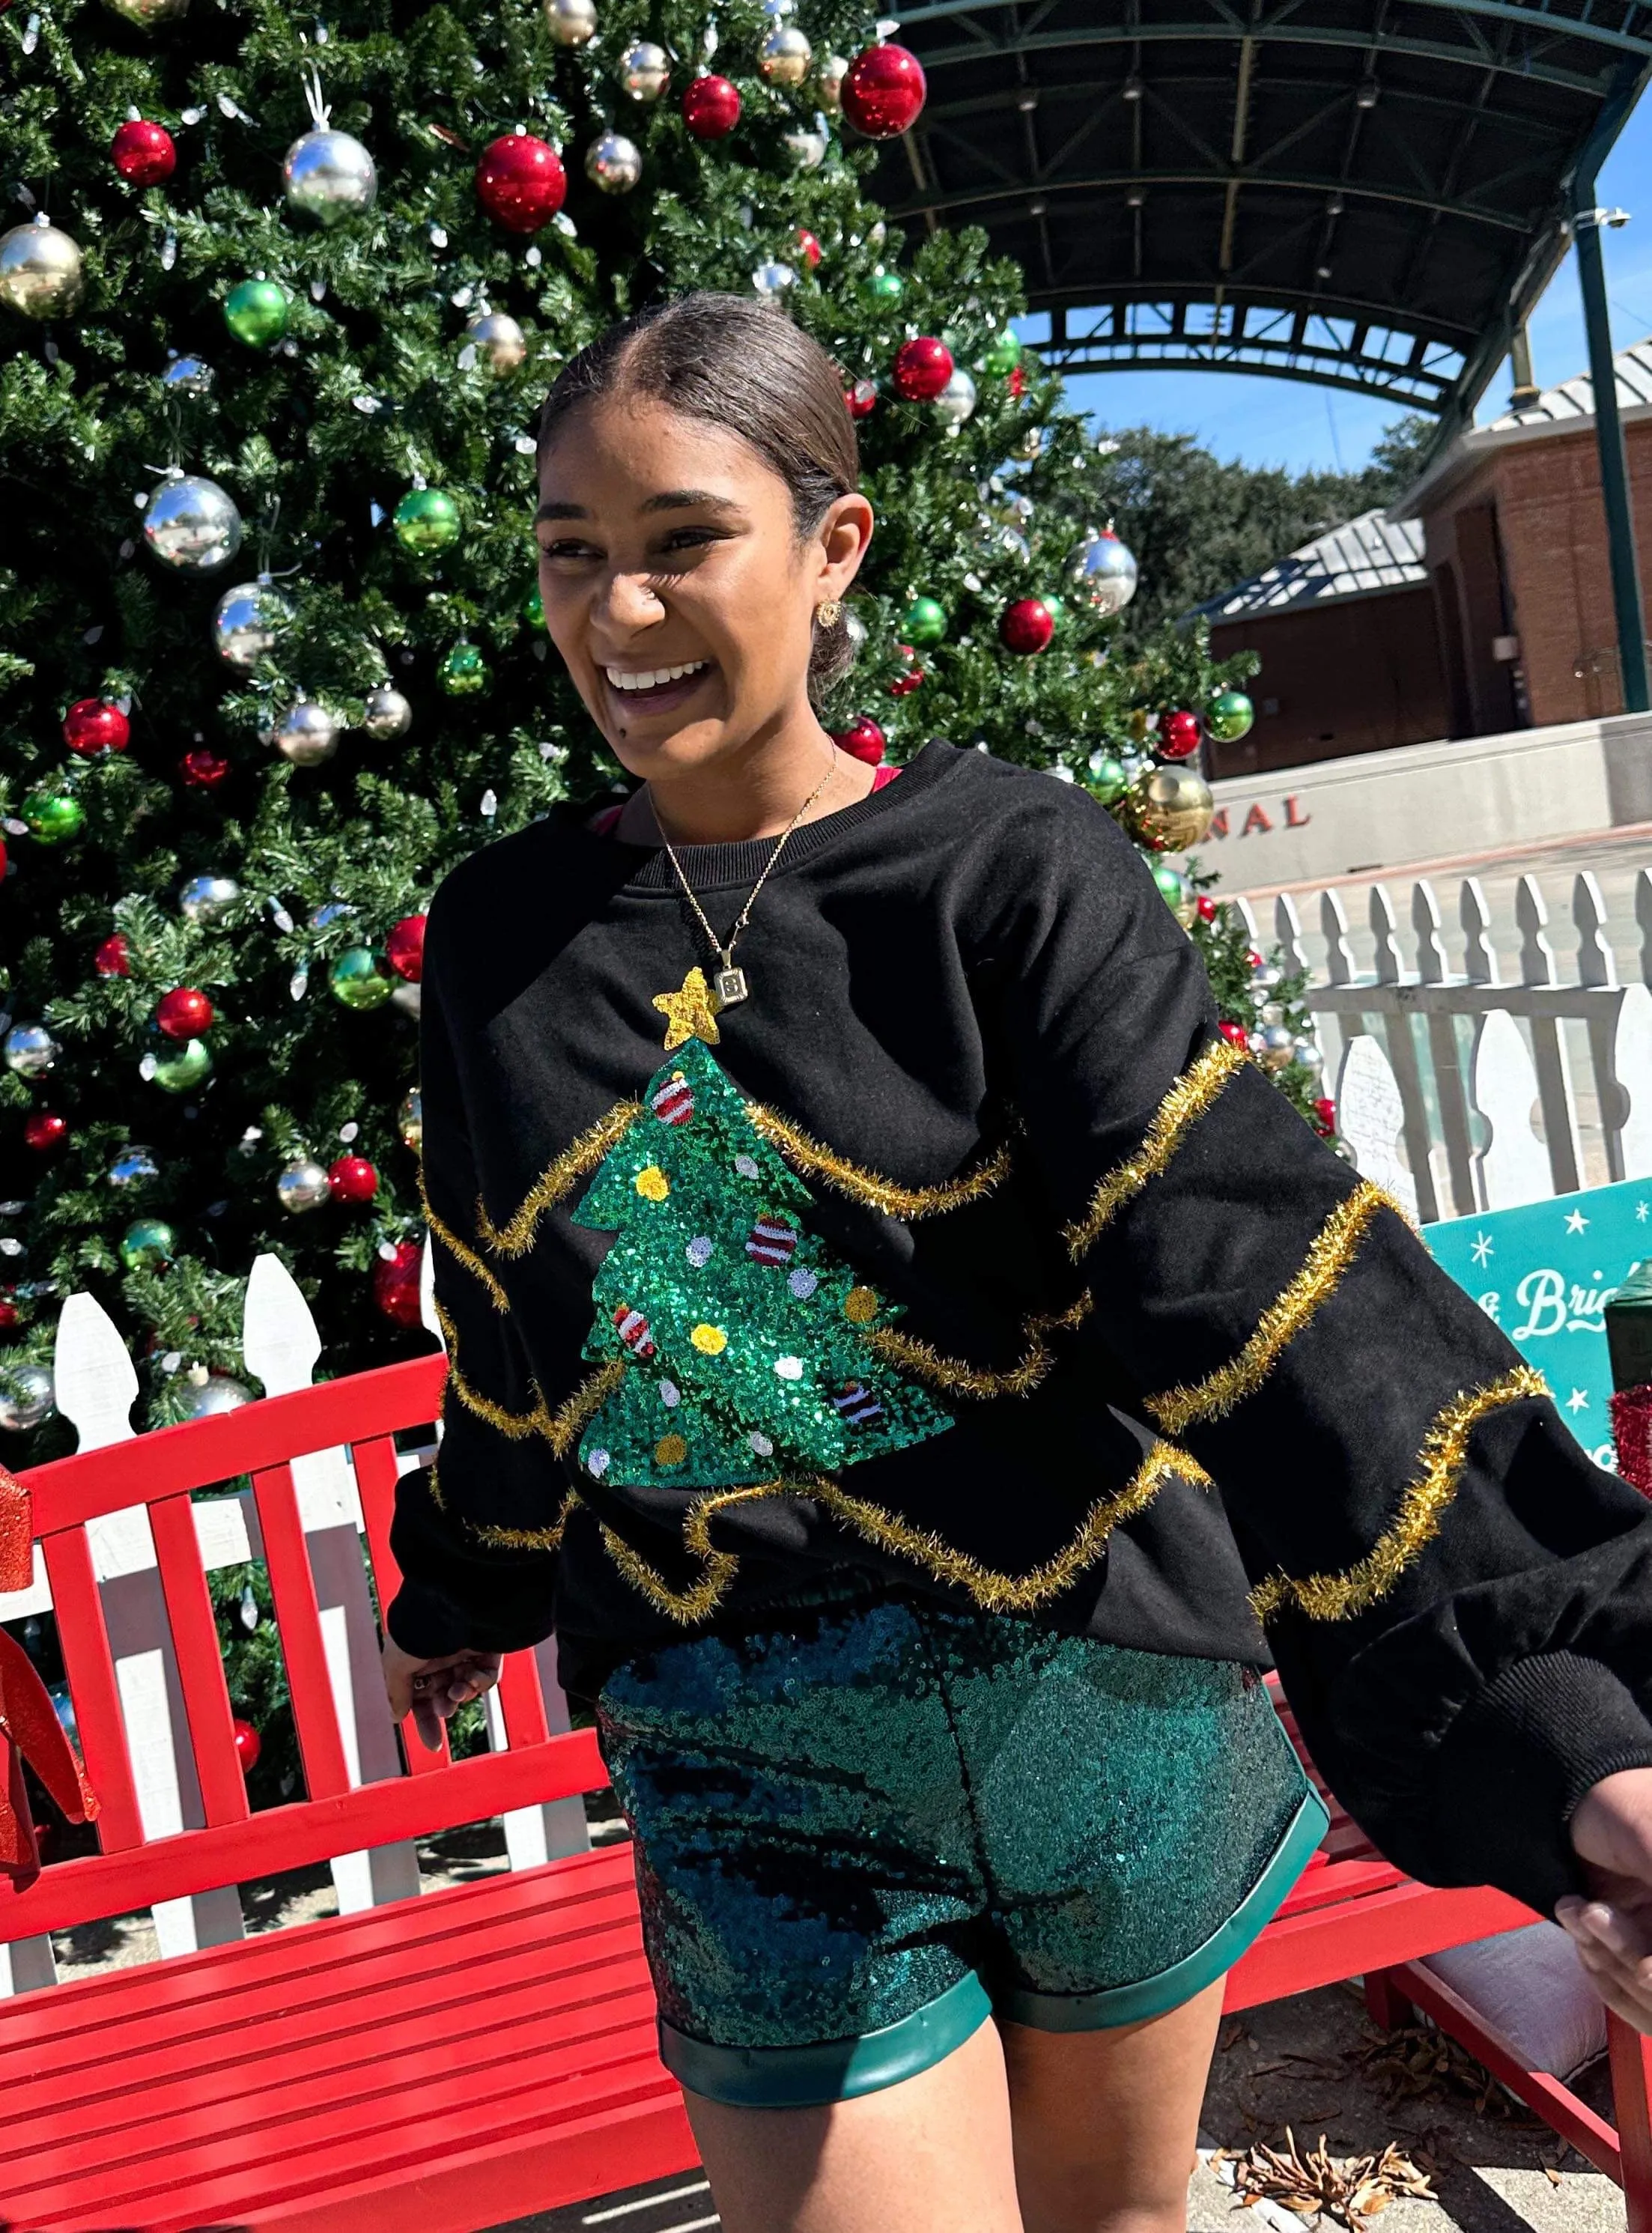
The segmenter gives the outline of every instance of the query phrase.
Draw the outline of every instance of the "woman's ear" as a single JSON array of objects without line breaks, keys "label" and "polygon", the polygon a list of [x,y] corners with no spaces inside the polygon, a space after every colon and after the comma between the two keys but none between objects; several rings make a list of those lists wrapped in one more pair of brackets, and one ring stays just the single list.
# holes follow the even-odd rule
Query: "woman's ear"
[{"label": "woman's ear", "polygon": [[835,499],[823,517],[818,532],[820,563],[817,582],[823,599],[842,600],[849,590],[864,559],[874,531],[875,518],[870,503],[856,492]]}]

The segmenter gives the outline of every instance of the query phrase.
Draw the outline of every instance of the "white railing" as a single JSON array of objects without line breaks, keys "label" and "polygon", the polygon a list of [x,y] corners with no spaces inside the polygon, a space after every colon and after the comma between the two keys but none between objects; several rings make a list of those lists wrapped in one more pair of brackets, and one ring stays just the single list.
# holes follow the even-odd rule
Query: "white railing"
[{"label": "white railing", "polygon": [[[1275,899],[1271,936],[1248,901],[1235,902],[1259,947],[1279,946],[1286,967],[1309,973],[1307,999],[1334,1088],[1339,1128],[1363,1171],[1393,1188],[1421,1222],[1520,1203],[1652,1171],[1652,873],[1640,869],[1634,886],[1635,934],[1610,921],[1597,876],[1585,870],[1572,880],[1569,967],[1556,955],[1545,897],[1535,877],[1522,876],[1512,889],[1512,922],[1495,921],[1480,880],[1463,879],[1456,894],[1455,967],[1438,897],[1427,880],[1410,885],[1408,935],[1389,887],[1375,882],[1365,891],[1369,967],[1356,967],[1346,889],[1325,889],[1301,909],[1289,894]],[[1620,983],[1618,951],[1632,957],[1633,981]]]}]

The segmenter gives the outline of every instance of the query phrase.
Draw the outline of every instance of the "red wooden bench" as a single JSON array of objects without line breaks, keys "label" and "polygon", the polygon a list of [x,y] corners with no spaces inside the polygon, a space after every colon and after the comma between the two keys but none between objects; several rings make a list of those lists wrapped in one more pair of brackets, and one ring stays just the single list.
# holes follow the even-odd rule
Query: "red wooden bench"
[{"label": "red wooden bench", "polygon": [[[406,2223],[423,2233],[461,2233],[688,2169],[696,2159],[676,2087],[659,2063],[628,1849],[623,1845],[334,1919],[42,1990],[0,2004],[0,2221],[10,2233],[171,2233],[265,2225],[311,2233]],[[387,1540],[398,1466],[393,1436],[435,1416],[446,1361],[437,1354],[53,1462],[28,1475],[89,1778],[101,1801],[99,1853],[49,1865],[26,1892],[0,1889],[0,1941],[8,1942],[602,1787],[606,1777],[590,1732],[551,1735],[531,1653],[507,1660],[499,1692],[510,1748],[464,1761],[426,1753],[404,1728],[405,1774],[350,1788],[289,1462],[302,1452],[351,1446],[375,1580],[386,1598],[398,1583]],[[1375,1979],[1374,2001],[1404,1991],[1454,2029],[1465,2019],[1404,1963],[1531,1918],[1500,1892],[1421,1888],[1376,1858],[1340,1817],[1278,1918],[1232,1976],[1227,2002],[1235,2009],[1358,1974]],[[85,1521],[140,1502],[148,1507],[201,1788],[205,1825],[145,1842]],[[250,1475],[289,1681],[308,1795],[250,1815],[189,1492]],[[1646,2047],[1620,2027],[1613,2042],[1622,2139],[1553,2082],[1499,2072],[1629,2190],[1631,2233],[1652,2233],[1652,2139],[1648,2139]]]}]

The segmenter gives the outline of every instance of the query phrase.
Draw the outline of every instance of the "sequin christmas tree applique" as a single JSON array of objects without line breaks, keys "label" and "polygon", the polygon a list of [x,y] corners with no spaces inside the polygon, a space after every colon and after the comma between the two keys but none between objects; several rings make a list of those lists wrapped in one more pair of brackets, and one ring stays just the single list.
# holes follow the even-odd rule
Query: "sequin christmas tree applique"
[{"label": "sequin christmas tree applique", "polygon": [[771,1481],[790,1466],[829,1472],[935,1436],[953,1424],[949,1414],[878,1357],[867,1338],[902,1314],[805,1227],[810,1194],[752,1124],[743,1099],[701,1041],[691,1039],[648,1083],[644,1115],[608,1153],[572,1217],[578,1226],[616,1234],[593,1284],[595,1317],[585,1357],[626,1366],[619,1385],[585,1429],[579,1462],[592,1478],[631,1487],[732,1488]]}]

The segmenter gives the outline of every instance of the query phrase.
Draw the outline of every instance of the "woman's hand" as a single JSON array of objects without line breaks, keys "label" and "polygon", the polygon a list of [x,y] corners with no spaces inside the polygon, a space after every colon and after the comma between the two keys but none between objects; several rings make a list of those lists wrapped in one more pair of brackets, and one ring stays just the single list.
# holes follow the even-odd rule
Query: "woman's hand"
[{"label": "woman's hand", "polygon": [[470,1650],[426,1660],[407,1655],[387,1636],[382,1652],[384,1679],[393,1714],[399,1723],[411,1711],[422,1744],[432,1752],[441,1749],[443,1723],[461,1706],[491,1688],[499,1680],[501,1654]]},{"label": "woman's hand", "polygon": [[1652,1767],[1610,1774],[1589,1790],[1572,1813],[1570,1826],[1572,1846],[1584,1864],[1591,1897],[1563,1898],[1557,1905],[1556,1918],[1572,1937],[1584,1968],[1608,2008],[1643,2034],[1652,2034]]}]

